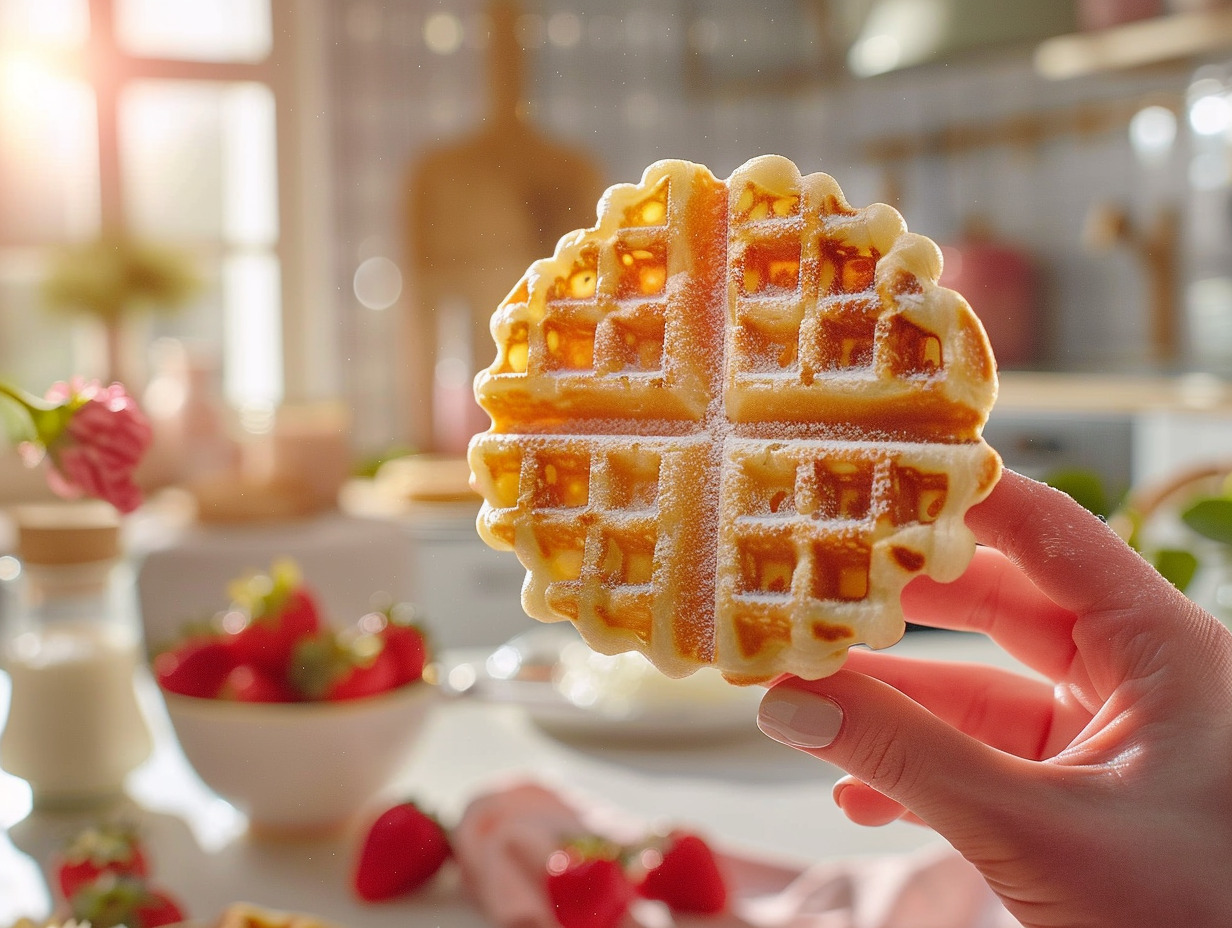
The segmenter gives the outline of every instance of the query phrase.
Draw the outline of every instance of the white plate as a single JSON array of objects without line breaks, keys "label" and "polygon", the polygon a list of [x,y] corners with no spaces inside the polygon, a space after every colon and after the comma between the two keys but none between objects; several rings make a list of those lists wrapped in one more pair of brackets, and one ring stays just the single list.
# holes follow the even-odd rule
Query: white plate
[{"label": "white plate", "polygon": [[724,681],[717,671],[705,668],[684,679],[668,679],[637,652],[608,656],[592,652],[569,626],[546,626],[518,636],[485,658],[450,670],[445,677],[453,676],[458,689],[495,702],[522,706],[534,722],[550,734],[563,737],[676,744],[757,733],[756,714],[763,690],[759,687],[738,687]]}]

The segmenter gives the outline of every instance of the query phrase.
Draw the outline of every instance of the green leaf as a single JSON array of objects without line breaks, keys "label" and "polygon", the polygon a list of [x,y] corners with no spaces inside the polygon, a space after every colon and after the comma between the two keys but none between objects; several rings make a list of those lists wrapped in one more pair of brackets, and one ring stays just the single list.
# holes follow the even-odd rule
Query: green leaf
[{"label": "green leaf", "polygon": [[1153,559],[1154,565],[1161,575],[1182,592],[1186,590],[1196,574],[1199,564],[1198,560],[1194,554],[1184,549],[1164,548],[1155,552]]},{"label": "green leaf", "polygon": [[9,399],[0,392],[0,438],[7,437],[14,445],[20,442],[32,440],[37,436],[26,408]]},{"label": "green leaf", "polygon": [[1232,498],[1222,497],[1206,497],[1198,500],[1183,510],[1180,517],[1184,524],[1201,536],[1225,544],[1232,545]]},{"label": "green leaf", "polygon": [[1136,551],[1142,552],[1142,537],[1144,525],[1144,516],[1136,509],[1127,507],[1121,510],[1120,514],[1128,524],[1130,532],[1126,540],[1128,545]]},{"label": "green leaf", "polygon": [[1068,495],[1089,511],[1105,519],[1111,514],[1112,508],[1101,477],[1097,472],[1079,469],[1056,471],[1044,477],[1044,482]]}]

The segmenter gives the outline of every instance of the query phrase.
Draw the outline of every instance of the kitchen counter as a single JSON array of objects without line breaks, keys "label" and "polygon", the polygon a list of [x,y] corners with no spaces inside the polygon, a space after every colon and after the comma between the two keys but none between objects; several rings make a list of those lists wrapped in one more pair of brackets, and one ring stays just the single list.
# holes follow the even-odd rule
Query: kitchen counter
[{"label": "kitchen counter", "polygon": [[1157,483],[1194,467],[1232,460],[1232,383],[1209,374],[1163,375],[1114,375],[1008,371],[1000,376],[1000,393],[983,434],[1011,468],[1040,479],[1062,470],[1079,469],[1100,473],[1112,494]]},{"label": "kitchen counter", "polygon": [[[601,738],[555,737],[534,723],[523,707],[462,696],[441,702],[415,754],[389,796],[413,796],[450,822],[475,794],[509,777],[532,777],[577,791],[647,822],[688,824],[702,829],[721,845],[773,861],[803,865],[820,859],[903,852],[941,843],[939,838],[923,828],[900,823],[869,830],[846,821],[829,795],[839,771],[761,736],[753,718],[718,741],[688,743],[644,734],[638,741],[626,741],[606,730]],[[243,900],[275,908],[307,911],[355,928],[431,924],[440,928],[476,928],[486,923],[467,900],[451,868],[425,892],[406,900],[366,907],[354,901],[346,888],[356,834],[311,841],[263,840],[247,835],[243,815],[201,785],[180,753],[154,686],[147,678],[141,688],[158,744],[153,757],[130,777],[131,813],[145,833],[157,881],[183,900],[193,918],[207,923],[232,901]],[[0,820],[7,828],[0,840],[0,925],[23,915],[45,917],[52,902],[38,866],[89,817],[30,813],[28,790],[23,782],[0,772]],[[945,632],[910,633],[897,651],[1013,664],[981,637]],[[0,688],[0,716],[7,707],[7,683]]]}]

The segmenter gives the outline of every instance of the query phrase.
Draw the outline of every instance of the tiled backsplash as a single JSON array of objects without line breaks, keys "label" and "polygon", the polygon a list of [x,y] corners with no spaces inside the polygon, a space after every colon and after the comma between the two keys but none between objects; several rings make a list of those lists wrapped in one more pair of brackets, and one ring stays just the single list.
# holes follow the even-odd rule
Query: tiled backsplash
[{"label": "tiled backsplash", "polygon": [[[543,0],[524,4],[542,29],[529,54],[527,113],[550,136],[589,149],[609,182],[636,181],[647,164],[664,156],[701,161],[723,177],[752,155],[773,151],[791,157],[803,170],[833,173],[855,206],[897,195],[910,227],[943,243],[955,240],[972,216],[984,218],[997,236],[1029,253],[1038,262],[1042,280],[1038,366],[1046,369],[1135,371],[1151,364],[1146,273],[1142,264],[1126,246],[1093,251],[1082,239],[1093,204],[1121,206],[1134,230],[1147,230],[1163,206],[1188,207],[1191,137],[1182,118],[1175,143],[1159,164],[1147,166],[1133,153],[1124,119],[1111,125],[1083,119],[1103,102],[1127,111],[1158,101],[1179,112],[1194,70],[1189,66],[1054,82],[1036,76],[1025,48],[870,79],[747,93],[699,88],[684,68],[692,5],[681,0],[632,4],[617,18],[612,4]],[[429,12],[410,0],[348,0],[333,6],[330,80],[334,95],[337,245],[334,258],[345,344],[354,345],[347,386],[361,410],[358,435],[374,434],[380,423],[364,423],[362,409],[390,411],[410,342],[397,342],[354,300],[349,283],[360,260],[380,252],[404,264],[407,172],[429,148],[473,131],[485,114],[483,0],[455,0],[442,8],[461,28],[452,47],[433,50],[424,38]],[[888,166],[868,158],[870,144],[888,137],[933,139],[938,146]],[[1014,127],[1041,116],[1071,115],[1075,130],[1036,139],[1015,137]],[[1004,126],[1005,140],[966,150],[943,150],[957,129]],[[570,11],[575,33],[552,40],[553,15]],[[592,206],[579,205],[577,228],[593,222]],[[414,280],[409,280],[402,300],[414,299]],[[1224,190],[1200,194],[1207,203]]]}]

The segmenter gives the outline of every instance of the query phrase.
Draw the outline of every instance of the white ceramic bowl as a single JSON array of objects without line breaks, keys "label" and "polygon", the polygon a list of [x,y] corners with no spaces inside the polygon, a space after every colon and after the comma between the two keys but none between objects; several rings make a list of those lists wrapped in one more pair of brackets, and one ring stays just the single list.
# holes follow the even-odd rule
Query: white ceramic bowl
[{"label": "white ceramic bowl", "polygon": [[439,692],[436,685],[421,681],[381,695],[348,701],[283,704],[234,702],[196,698],[163,692],[169,717],[185,757],[206,785],[247,815],[253,832],[290,835],[320,833],[343,827],[387,786],[405,765]]}]

